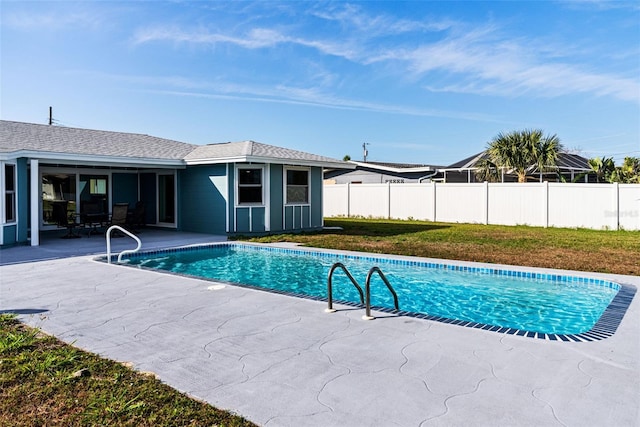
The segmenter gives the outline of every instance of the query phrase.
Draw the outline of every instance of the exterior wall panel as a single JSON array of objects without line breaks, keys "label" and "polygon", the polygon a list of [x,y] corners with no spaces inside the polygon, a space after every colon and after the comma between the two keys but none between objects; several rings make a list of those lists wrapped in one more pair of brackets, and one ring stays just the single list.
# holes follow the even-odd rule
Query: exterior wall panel
[{"label": "exterior wall panel", "polygon": [[185,231],[215,234],[224,234],[226,230],[226,217],[225,213],[226,205],[225,196],[216,185],[217,181],[220,177],[226,177],[226,165],[207,165],[190,167],[179,172],[179,207],[180,229]]}]

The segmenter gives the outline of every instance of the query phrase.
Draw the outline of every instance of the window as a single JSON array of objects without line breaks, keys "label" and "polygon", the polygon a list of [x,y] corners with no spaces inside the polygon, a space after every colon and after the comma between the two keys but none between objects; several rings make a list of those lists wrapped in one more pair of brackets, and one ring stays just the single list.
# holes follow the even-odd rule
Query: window
[{"label": "window", "polygon": [[90,181],[90,194],[93,195],[106,195],[107,193],[106,189],[107,187],[107,179],[101,178],[91,178]]},{"label": "window", "polygon": [[15,189],[16,185],[15,180],[15,165],[10,164],[6,164],[4,169],[5,175],[5,222],[12,222],[16,220],[16,193]]},{"label": "window", "polygon": [[263,204],[262,168],[238,168],[238,204]]},{"label": "window", "polygon": [[307,204],[309,201],[309,170],[305,169],[304,170],[298,169],[286,169],[286,204]]}]

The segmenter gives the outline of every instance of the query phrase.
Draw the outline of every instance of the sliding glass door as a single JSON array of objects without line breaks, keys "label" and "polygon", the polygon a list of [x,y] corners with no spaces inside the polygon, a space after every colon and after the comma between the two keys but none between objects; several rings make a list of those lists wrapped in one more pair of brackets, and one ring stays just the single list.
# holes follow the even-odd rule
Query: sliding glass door
[{"label": "sliding glass door", "polygon": [[171,225],[175,225],[176,221],[176,183],[175,174],[158,174],[158,221],[160,224]]}]

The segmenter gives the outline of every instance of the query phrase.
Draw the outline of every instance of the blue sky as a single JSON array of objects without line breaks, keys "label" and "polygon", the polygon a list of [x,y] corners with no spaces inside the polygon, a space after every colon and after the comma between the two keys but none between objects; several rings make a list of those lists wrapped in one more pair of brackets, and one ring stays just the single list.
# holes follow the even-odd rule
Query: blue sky
[{"label": "blue sky", "polygon": [[589,157],[610,156],[619,161],[625,156],[640,156],[640,3],[599,1],[461,2],[299,2],[243,1],[35,2],[1,1],[0,116],[6,120],[46,123],[51,105],[58,125],[141,133],[198,144],[249,139],[337,158],[348,154],[355,160],[362,160],[362,143],[368,143],[369,160],[447,165],[483,150],[496,133],[536,127],[558,135],[565,147]]}]

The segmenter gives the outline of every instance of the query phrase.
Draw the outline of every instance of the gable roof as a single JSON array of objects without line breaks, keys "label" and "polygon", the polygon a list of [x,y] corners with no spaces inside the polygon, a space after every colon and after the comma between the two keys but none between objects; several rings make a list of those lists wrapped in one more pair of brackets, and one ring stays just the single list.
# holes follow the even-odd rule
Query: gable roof
[{"label": "gable roof", "polygon": [[111,161],[139,161],[145,163],[150,162],[179,161],[196,147],[191,144],[140,134],[74,128],[7,121],[0,120],[0,153],[14,153],[22,156],[57,159],[63,160],[70,157],[76,160],[93,159],[97,157],[106,158]]},{"label": "gable roof", "polygon": [[202,146],[141,134],[74,128],[0,120],[0,159],[7,158],[27,157],[78,164],[85,163],[111,163],[132,165],[165,166],[183,167],[190,164],[206,164],[236,162],[265,162],[325,167],[340,167],[353,168],[348,163],[322,156],[250,141],[230,143],[213,144]]},{"label": "gable roof", "polygon": [[286,148],[261,143],[249,140],[250,141],[220,143],[198,146],[184,158],[187,164],[207,164],[237,162],[255,162],[259,163],[263,162],[285,164],[289,164],[328,167],[355,168],[346,162],[331,158]]}]

